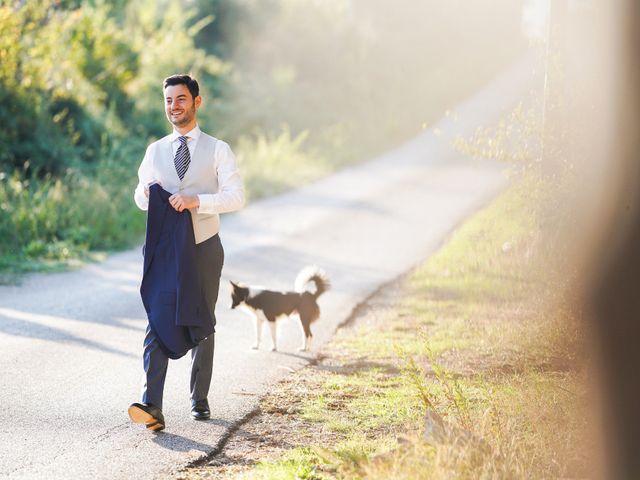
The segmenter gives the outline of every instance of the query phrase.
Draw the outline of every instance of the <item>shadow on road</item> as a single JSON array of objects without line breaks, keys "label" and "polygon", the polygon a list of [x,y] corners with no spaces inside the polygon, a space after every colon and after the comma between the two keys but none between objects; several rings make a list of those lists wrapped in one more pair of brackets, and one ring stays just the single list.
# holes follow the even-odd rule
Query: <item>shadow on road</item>
[{"label": "shadow on road", "polygon": [[153,442],[162,447],[171,450],[181,452],[187,452],[193,450],[197,450],[207,454],[214,449],[214,446],[194,441],[190,439],[177,434],[161,432],[154,437]]},{"label": "shadow on road", "polygon": [[301,353],[297,353],[282,351],[276,351],[274,352],[270,352],[277,355],[289,356],[307,361],[311,361],[314,357],[314,354],[309,352],[306,355]]},{"label": "shadow on road", "polygon": [[[212,445],[199,442],[180,435],[164,431],[155,435],[153,439],[154,443],[166,449],[181,452],[188,452],[193,450],[197,450],[207,454],[209,454],[218,447],[218,443]],[[233,430],[236,434],[249,436],[254,434],[240,428],[234,429],[235,424],[226,420],[216,419],[212,419],[199,423],[214,425],[222,428],[222,432]],[[212,438],[219,438],[219,435],[212,435]]]},{"label": "shadow on road", "polygon": [[77,336],[63,329],[44,324],[38,323],[45,321],[50,323],[56,321],[63,323],[69,320],[66,318],[22,312],[12,309],[0,308],[0,332],[16,336],[28,337],[57,342],[64,342],[73,343],[84,347],[122,356],[129,357],[135,357],[134,355],[95,341]]}]

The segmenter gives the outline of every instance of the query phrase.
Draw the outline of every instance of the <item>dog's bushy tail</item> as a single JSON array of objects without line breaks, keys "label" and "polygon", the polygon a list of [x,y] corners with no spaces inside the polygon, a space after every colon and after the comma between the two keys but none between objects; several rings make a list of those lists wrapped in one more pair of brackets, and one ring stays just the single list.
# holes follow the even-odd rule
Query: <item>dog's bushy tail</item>
[{"label": "dog's bushy tail", "polygon": [[311,292],[315,300],[316,299],[330,288],[330,283],[324,271],[317,266],[313,265],[302,268],[297,276],[294,285],[295,291],[301,293],[307,290],[307,283],[314,282],[316,288],[314,292]]}]

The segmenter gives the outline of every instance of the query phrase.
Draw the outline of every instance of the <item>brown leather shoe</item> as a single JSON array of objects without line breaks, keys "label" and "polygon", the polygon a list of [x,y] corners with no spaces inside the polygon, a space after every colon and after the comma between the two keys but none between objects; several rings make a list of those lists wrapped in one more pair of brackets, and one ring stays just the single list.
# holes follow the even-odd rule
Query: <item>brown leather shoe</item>
[{"label": "brown leather shoe", "polygon": [[205,400],[200,400],[192,403],[192,407],[191,412],[192,418],[196,420],[208,420],[210,417],[210,411],[207,399],[203,399]]},{"label": "brown leather shoe", "polygon": [[136,423],[141,423],[145,425],[147,429],[157,432],[163,430],[165,427],[165,421],[161,410],[154,405],[141,403],[133,403],[128,409],[128,413],[132,421]]}]

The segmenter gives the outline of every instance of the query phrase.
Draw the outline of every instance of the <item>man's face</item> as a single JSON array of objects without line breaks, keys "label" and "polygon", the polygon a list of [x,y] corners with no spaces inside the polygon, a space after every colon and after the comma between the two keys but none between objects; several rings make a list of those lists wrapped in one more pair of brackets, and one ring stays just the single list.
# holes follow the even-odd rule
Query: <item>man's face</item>
[{"label": "man's face", "polygon": [[164,89],[165,105],[165,110],[167,118],[171,123],[177,127],[182,127],[188,125],[194,121],[196,115],[196,111],[199,107],[201,102],[201,97],[192,98],[191,94],[186,85],[181,84],[179,85],[168,86]]}]

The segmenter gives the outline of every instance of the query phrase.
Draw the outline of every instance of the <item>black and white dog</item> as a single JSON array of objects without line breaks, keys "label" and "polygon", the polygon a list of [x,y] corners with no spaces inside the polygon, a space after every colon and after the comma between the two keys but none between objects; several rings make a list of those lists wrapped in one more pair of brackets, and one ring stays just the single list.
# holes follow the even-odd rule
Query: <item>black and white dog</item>
[{"label": "black and white dog", "polygon": [[[263,324],[266,319],[270,327],[272,339],[272,351],[277,351],[276,326],[276,320],[293,314],[299,317],[302,327],[304,340],[302,346],[299,350],[306,351],[310,349],[312,335],[310,325],[320,317],[320,311],[317,301],[318,297],[328,289],[330,285],[327,277],[321,269],[315,266],[308,266],[301,270],[297,276],[294,285],[294,291],[273,291],[260,287],[246,286],[232,281],[232,301],[231,308],[240,307],[252,316],[255,322],[256,341],[253,349],[259,348]],[[309,291],[305,288],[312,281],[315,285],[315,291]]]}]

